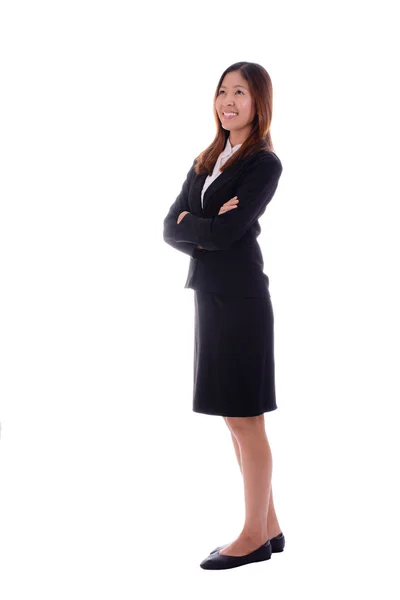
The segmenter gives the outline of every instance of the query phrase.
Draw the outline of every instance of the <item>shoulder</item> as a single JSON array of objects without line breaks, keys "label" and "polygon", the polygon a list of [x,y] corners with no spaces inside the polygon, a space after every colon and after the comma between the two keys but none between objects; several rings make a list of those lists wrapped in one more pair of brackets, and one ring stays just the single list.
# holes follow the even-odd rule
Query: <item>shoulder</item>
[{"label": "shoulder", "polygon": [[272,151],[265,151],[261,150],[251,155],[244,160],[240,171],[241,177],[252,176],[260,176],[262,179],[266,177],[270,180],[270,177],[279,178],[282,172],[282,164],[278,156]]},{"label": "shoulder", "polygon": [[[249,170],[253,172],[255,170],[262,170],[266,169],[270,172],[276,173],[280,175],[282,171],[282,164],[276,153],[272,151],[260,150],[239,161],[236,166],[239,168],[238,173],[239,175],[244,174]],[[190,171],[193,177],[196,175],[195,166],[199,157],[196,157],[193,161]]]},{"label": "shoulder", "polygon": [[258,164],[276,168],[278,170],[282,170],[282,165],[281,161],[276,153],[272,151],[258,151],[251,157],[253,160],[252,164]]}]

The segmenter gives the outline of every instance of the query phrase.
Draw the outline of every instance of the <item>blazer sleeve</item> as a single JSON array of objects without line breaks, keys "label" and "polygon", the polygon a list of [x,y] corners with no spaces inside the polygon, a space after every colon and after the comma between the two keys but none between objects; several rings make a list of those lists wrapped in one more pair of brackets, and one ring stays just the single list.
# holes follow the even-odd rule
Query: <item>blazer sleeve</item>
[{"label": "blazer sleeve", "polygon": [[164,241],[174,248],[182,252],[191,256],[194,256],[197,243],[188,241],[179,241],[174,238],[174,233],[178,216],[182,211],[189,210],[188,201],[188,196],[190,184],[195,172],[194,167],[196,160],[196,158],[188,172],[180,193],[177,197],[175,201],[171,206],[168,213],[163,222],[163,237]]},{"label": "blazer sleeve", "polygon": [[276,190],[282,170],[282,163],[274,153],[266,153],[244,171],[236,192],[239,200],[238,207],[215,217],[209,218],[198,217],[190,213],[185,215],[179,224],[174,225],[174,241],[179,242],[189,242],[198,244],[207,250],[223,250],[228,249],[245,234],[248,229],[261,217]]}]

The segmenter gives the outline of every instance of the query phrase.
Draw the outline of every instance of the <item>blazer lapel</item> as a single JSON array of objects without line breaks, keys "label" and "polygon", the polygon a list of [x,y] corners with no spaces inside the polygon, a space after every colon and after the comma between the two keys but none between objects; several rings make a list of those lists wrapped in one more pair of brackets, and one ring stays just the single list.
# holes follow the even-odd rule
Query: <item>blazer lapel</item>
[{"label": "blazer lapel", "polygon": [[209,185],[205,191],[203,199],[203,208],[201,204],[201,195],[204,184],[207,177],[207,173],[199,174],[201,175],[195,174],[190,193],[193,207],[198,213],[202,215],[206,212],[212,197],[230,180],[235,177],[243,166],[244,161],[239,161],[219,174],[215,180]]}]

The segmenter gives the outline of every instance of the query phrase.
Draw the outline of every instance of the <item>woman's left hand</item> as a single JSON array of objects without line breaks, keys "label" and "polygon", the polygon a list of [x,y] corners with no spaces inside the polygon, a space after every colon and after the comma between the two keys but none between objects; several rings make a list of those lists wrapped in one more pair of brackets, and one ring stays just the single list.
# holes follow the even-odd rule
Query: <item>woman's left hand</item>
[{"label": "woman's left hand", "polygon": [[177,224],[179,224],[186,214],[189,214],[190,211],[182,211],[179,215],[177,220]]}]

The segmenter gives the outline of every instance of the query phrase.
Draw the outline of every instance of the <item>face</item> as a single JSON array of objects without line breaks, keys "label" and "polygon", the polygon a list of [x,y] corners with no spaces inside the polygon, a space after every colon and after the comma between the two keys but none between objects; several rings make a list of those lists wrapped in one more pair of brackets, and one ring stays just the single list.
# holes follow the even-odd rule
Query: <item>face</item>
[{"label": "face", "polygon": [[[246,138],[251,129],[251,123],[255,116],[255,107],[247,82],[237,70],[226,74],[217,93],[215,106],[223,128],[232,132],[235,139]],[[223,113],[229,113],[236,111],[237,115],[231,118],[225,117]]]}]

